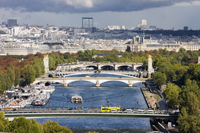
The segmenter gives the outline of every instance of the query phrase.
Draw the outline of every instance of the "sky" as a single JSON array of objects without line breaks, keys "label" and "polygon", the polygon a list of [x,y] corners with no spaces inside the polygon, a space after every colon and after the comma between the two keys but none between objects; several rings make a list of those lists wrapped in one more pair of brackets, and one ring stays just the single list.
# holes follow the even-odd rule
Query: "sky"
[{"label": "sky", "polygon": [[135,27],[140,24],[142,19],[147,19],[147,26],[157,26],[158,28],[169,29],[183,29],[184,26],[194,29],[200,29],[200,19],[199,15],[200,11],[200,0],[0,0],[0,23],[9,19],[17,19],[18,24],[41,25],[46,25],[46,24],[58,26],[75,27],[82,27],[82,17],[93,17],[94,21],[94,26],[98,28],[107,28],[107,26],[111,26],[116,25],[120,26],[124,25],[127,28]]}]

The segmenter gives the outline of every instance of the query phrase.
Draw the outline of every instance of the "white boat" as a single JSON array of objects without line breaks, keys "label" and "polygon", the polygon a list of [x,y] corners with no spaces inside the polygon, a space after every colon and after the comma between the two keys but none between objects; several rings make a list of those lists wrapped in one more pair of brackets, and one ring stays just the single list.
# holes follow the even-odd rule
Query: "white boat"
[{"label": "white boat", "polygon": [[15,93],[15,90],[14,89],[10,89],[5,92],[7,93]]},{"label": "white boat", "polygon": [[42,106],[46,105],[50,96],[49,93],[45,93],[47,94],[41,94],[31,103],[35,106]]},{"label": "white boat", "polygon": [[55,87],[53,86],[45,86],[44,89],[41,90],[44,92],[53,93],[55,91]]},{"label": "white boat", "polygon": [[82,103],[83,101],[82,97],[80,96],[75,95],[77,96],[72,96],[71,101],[71,103]]}]

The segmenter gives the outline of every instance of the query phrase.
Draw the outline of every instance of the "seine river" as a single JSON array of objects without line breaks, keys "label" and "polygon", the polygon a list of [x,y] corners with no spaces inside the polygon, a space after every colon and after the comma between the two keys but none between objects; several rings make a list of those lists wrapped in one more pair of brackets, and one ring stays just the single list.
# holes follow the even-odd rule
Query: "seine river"
[{"label": "seine river", "polygon": [[[71,87],[63,87],[56,85],[56,89],[54,93],[51,94],[50,102],[43,107],[63,107],[63,93],[64,95],[64,107],[92,107],[92,101],[93,101],[93,106],[96,107],[106,106],[107,104],[110,106],[118,106],[122,104],[123,108],[147,108],[147,106],[143,96],[139,87],[145,86],[140,83],[137,84],[138,88],[132,87],[123,87],[127,84],[120,82],[112,81],[101,84],[102,87],[95,87],[95,84],[85,81],[78,81],[67,84]],[[150,118],[116,118],[108,117],[110,118],[104,117],[68,117],[66,118],[44,118],[36,119],[39,123],[43,123],[48,120],[56,121],[62,126],[66,126],[70,128],[74,133],[85,133],[89,131],[96,131],[100,133],[120,133],[124,132],[129,133],[139,133],[149,131],[151,130],[150,122]],[[80,104],[73,104],[70,102],[70,98],[75,95],[79,95],[82,96],[84,102]],[[93,100],[92,100],[92,95],[94,95]],[[100,76],[100,74],[94,76]],[[123,98],[120,96],[123,95]],[[112,75],[113,77],[116,76]],[[109,103],[106,102],[109,101]],[[135,101],[136,98],[136,103]]]}]

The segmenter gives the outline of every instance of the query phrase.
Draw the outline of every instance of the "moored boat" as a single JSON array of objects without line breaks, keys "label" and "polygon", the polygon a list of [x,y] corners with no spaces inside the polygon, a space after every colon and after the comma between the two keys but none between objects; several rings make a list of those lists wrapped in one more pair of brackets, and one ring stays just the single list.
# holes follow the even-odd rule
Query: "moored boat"
[{"label": "moored boat", "polygon": [[31,103],[35,106],[43,106],[47,104],[48,102],[49,96],[50,98],[49,94],[42,94],[40,95]]}]

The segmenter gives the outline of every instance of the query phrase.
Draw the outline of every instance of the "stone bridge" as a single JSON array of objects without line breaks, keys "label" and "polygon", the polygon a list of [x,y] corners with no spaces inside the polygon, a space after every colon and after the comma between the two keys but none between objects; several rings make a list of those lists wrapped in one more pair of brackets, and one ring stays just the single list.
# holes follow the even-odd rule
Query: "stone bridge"
[{"label": "stone bridge", "polygon": [[90,67],[95,69],[95,70],[99,69],[97,70],[127,70],[129,68],[133,68],[131,69],[136,70],[140,68],[143,64],[144,63],[102,63],[82,62],[83,63],[67,64],[62,64],[58,65],[56,70],[59,71],[64,71],[74,69],[79,67],[86,68],[90,68]]},{"label": "stone bridge", "polygon": [[134,86],[138,86],[133,84],[135,84],[144,82],[149,79],[145,78],[146,79],[142,78],[126,78],[122,77],[124,78],[114,77],[66,77],[64,78],[43,78],[39,79],[41,78],[36,79],[34,83],[33,84],[40,82],[58,82],[63,84],[63,86],[67,87],[69,83],[75,82],[78,81],[85,81],[93,83],[97,86],[95,87],[100,87],[101,85],[102,84],[107,82],[114,81],[122,82],[126,84],[128,84],[126,85],[130,87]]}]

